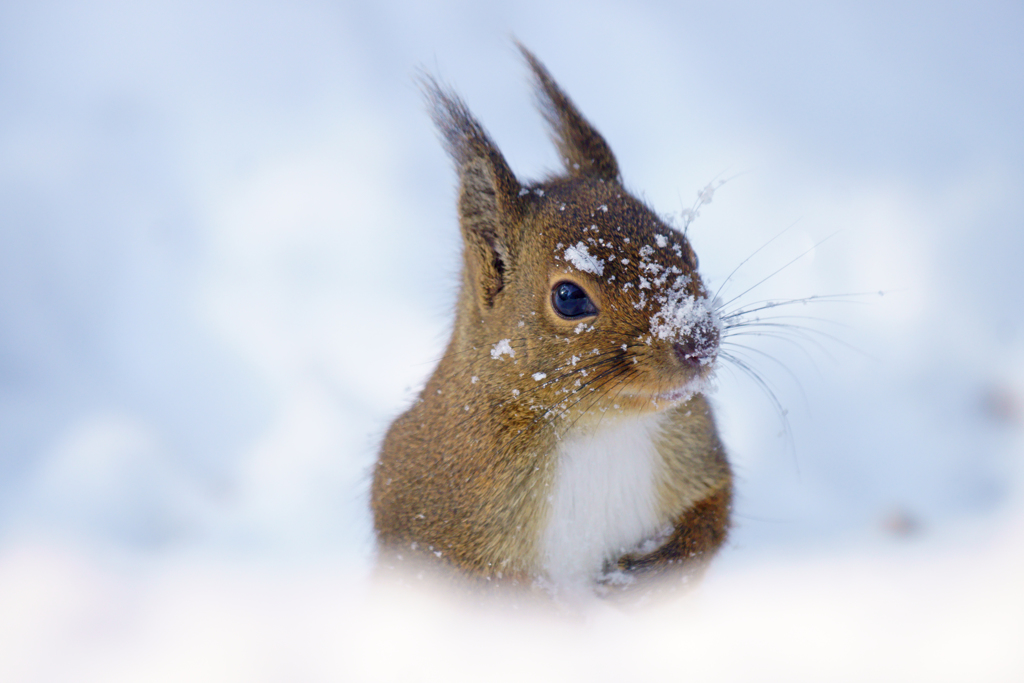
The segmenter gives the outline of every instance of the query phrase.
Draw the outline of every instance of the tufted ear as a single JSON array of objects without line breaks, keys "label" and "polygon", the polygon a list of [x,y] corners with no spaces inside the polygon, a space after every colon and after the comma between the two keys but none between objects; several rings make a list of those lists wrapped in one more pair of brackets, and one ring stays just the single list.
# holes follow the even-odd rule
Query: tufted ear
[{"label": "tufted ear", "polygon": [[431,116],[458,171],[460,184],[458,207],[465,252],[467,274],[476,290],[478,302],[485,309],[492,305],[495,296],[504,287],[506,274],[516,251],[524,204],[519,183],[499,150],[459,97],[429,76],[423,76],[421,82],[426,95]]},{"label": "tufted ear", "polygon": [[619,182],[619,171],[617,162],[610,148],[604,139],[581,114],[573,103],[557,84],[542,63],[525,47],[516,43],[534,74],[536,94],[540,109],[550,127],[553,139],[565,164],[569,176],[592,177],[615,182]]}]

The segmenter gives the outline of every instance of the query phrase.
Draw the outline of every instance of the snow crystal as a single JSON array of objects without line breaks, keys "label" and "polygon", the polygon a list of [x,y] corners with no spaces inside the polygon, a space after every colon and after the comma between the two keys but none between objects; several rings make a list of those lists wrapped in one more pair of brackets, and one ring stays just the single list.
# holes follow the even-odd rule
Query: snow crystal
[{"label": "snow crystal", "polygon": [[515,357],[515,352],[510,345],[510,339],[503,339],[494,345],[491,351],[491,357],[494,359],[499,359],[502,355],[506,354],[511,357]]},{"label": "snow crystal", "polygon": [[[711,300],[707,297],[696,297],[687,293],[685,289],[690,280],[688,276],[679,276],[665,294],[659,294],[656,298],[662,307],[651,317],[651,333],[659,339],[671,339],[675,340],[689,338],[699,347],[712,346],[722,335],[722,322]],[[706,356],[703,361],[709,363],[713,360],[713,356]]]},{"label": "snow crystal", "polygon": [[702,205],[711,204],[715,189],[713,183],[709,183],[705,188],[698,192],[698,202]]},{"label": "snow crystal", "polygon": [[537,372],[532,375],[532,377],[534,380],[539,382],[547,377],[546,373],[541,372]]},{"label": "snow crystal", "polygon": [[665,248],[667,245],[667,237],[660,234],[655,234],[655,242],[659,248]]},{"label": "snow crystal", "polygon": [[597,258],[588,252],[588,247],[582,242],[578,242],[577,245],[568,247],[564,253],[565,258],[580,271],[599,275],[603,274],[605,261]]},{"label": "snow crystal", "polygon": [[471,383],[474,384],[478,382],[479,381],[479,377],[477,376],[472,376],[471,379]]}]

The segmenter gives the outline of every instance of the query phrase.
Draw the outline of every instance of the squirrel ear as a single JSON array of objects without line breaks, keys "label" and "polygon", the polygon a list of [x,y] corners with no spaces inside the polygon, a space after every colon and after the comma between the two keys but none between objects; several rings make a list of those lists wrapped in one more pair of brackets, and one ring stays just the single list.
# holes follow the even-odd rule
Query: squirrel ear
[{"label": "squirrel ear", "polygon": [[566,170],[570,176],[596,177],[608,181],[619,182],[619,170],[617,162],[610,148],[602,136],[582,115],[574,104],[554,80],[543,64],[525,47],[517,42],[518,47],[534,74],[536,94],[540,109],[551,129],[553,140],[565,162]]},{"label": "squirrel ear", "polygon": [[461,228],[466,250],[466,264],[476,285],[481,305],[490,308],[494,297],[504,286],[504,278],[516,243],[514,232],[520,224],[523,213],[522,188],[499,150],[459,97],[428,75],[422,75],[421,84],[427,97],[430,114],[442,137],[446,148],[456,165],[460,182],[458,209]]}]

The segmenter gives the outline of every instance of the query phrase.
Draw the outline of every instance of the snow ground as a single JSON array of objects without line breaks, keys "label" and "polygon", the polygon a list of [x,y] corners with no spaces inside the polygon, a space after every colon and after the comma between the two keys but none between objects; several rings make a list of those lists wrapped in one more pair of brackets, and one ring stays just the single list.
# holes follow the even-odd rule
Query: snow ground
[{"label": "snow ground", "polygon": [[[680,666],[726,680],[750,680],[752,671],[790,680],[840,679],[1011,680],[1022,675],[1024,519],[1024,237],[1023,10],[1015,4],[679,4],[448,3],[427,4],[11,2],[0,4],[0,635],[1,680],[383,680],[496,670],[494,677],[581,672],[597,679]],[[884,291],[849,303],[800,306],[825,337],[792,343],[750,338],[752,361],[776,389],[791,436],[753,381],[724,368],[715,399],[739,478],[736,532],[696,596],[639,616],[594,609],[578,621],[463,613],[428,596],[369,596],[365,581],[372,548],[364,490],[377,439],[427,374],[445,339],[457,268],[453,178],[411,78],[420,65],[453,82],[524,178],[557,164],[509,38],[513,34],[534,50],[611,143],[628,184],[661,212],[680,214],[714,178],[730,178],[688,230],[712,285],[785,227],[790,230],[741,268],[724,294],[740,294],[805,250],[811,250],[743,300]],[[503,658],[510,642],[538,657]]]}]

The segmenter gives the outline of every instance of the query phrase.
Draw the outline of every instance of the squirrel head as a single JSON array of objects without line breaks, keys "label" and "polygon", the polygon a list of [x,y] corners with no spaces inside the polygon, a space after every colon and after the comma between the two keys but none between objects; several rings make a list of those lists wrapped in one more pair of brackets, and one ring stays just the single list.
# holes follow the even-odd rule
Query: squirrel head
[{"label": "squirrel head", "polygon": [[563,172],[538,183],[520,183],[499,150],[459,97],[429,78],[424,81],[432,117],[457,168],[460,182],[458,208],[463,244],[463,276],[450,355],[455,375],[494,396],[554,419],[613,413],[641,414],[666,409],[699,392],[712,371],[721,335],[721,323],[697,270],[697,259],[685,235],[670,226],[622,186],[618,164],[608,144],[583,116],[531,52],[519,46],[534,76],[537,98],[565,166]]}]

